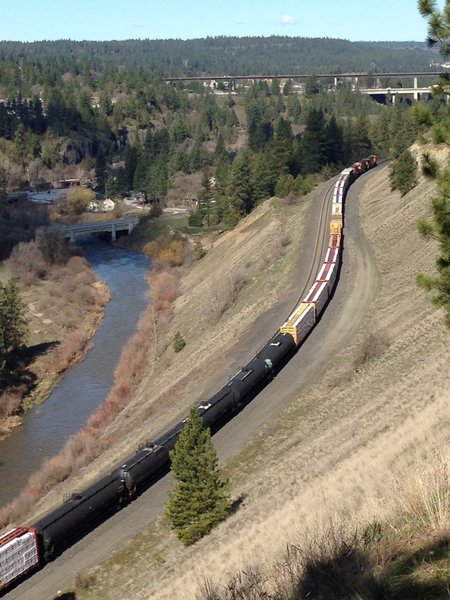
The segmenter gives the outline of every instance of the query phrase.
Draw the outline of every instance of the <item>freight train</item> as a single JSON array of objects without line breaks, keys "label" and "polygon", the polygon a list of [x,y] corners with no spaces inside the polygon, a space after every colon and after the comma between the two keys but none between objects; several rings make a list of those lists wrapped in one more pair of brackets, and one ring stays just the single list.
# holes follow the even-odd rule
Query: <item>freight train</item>
[{"label": "freight train", "polygon": [[[44,565],[101,522],[130,502],[142,491],[150,486],[169,467],[169,451],[173,449],[186,422],[187,417],[156,439],[146,443],[134,454],[126,459],[110,473],[79,493],[74,493],[61,505],[29,527],[17,527],[0,537],[0,591],[28,573]],[[334,185],[329,222],[329,242],[321,266],[311,287],[276,333],[263,347],[248,364],[237,372],[224,387],[207,400],[196,406],[206,427],[217,428],[223,420],[231,416],[247,403],[277,374],[299,347],[314,327],[326,306],[336,284],[342,253],[342,241],[345,198],[349,187],[361,174],[377,165],[377,157],[373,154],[342,171]]]}]

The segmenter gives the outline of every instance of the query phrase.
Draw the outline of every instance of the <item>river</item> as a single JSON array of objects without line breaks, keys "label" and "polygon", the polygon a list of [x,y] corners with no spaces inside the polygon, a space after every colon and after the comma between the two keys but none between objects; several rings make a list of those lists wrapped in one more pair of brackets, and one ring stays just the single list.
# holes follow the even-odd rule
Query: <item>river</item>
[{"label": "river", "polygon": [[31,409],[24,417],[23,425],[12,432],[7,438],[0,442],[0,505],[4,505],[18,494],[25,485],[30,474],[37,470],[44,460],[56,454],[64,445],[67,439],[82,428],[90,415],[105,399],[112,385],[114,370],[124,345],[135,330],[140,315],[148,303],[148,287],[144,276],[148,269],[150,260],[144,255],[96,240],[87,240],[79,244],[98,277],[106,283],[111,291],[111,299],[105,309],[104,319],[92,341],[92,346],[84,360],[74,366],[67,372],[46,402]]}]

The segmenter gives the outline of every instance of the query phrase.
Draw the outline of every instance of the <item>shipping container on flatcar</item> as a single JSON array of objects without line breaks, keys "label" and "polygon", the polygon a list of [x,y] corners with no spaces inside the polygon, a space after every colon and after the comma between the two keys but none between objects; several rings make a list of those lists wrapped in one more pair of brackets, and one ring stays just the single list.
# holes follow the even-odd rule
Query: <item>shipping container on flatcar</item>
[{"label": "shipping container on flatcar", "polygon": [[315,281],[313,285],[304,299],[305,302],[312,303],[315,305],[316,314],[316,318],[318,318],[324,309],[329,297],[329,287],[327,282]]},{"label": "shipping container on flatcar", "polygon": [[336,263],[327,262],[324,263],[319,271],[317,278],[318,281],[326,282],[331,290],[333,287],[336,279],[337,273],[337,267]]},{"label": "shipping container on flatcar", "polygon": [[38,567],[40,562],[38,538],[34,528],[19,527],[11,530],[0,537],[0,591],[26,573]]},{"label": "shipping container on flatcar", "polygon": [[338,233],[331,233],[329,239],[329,248],[336,248],[340,249],[341,243],[341,235]]},{"label": "shipping container on flatcar", "polygon": [[337,247],[333,245],[327,249],[324,262],[326,263],[330,262],[333,263],[337,263],[339,260],[339,247]]},{"label": "shipping container on flatcar", "polygon": [[338,234],[340,235],[342,231],[342,219],[334,219],[330,221],[330,234]]},{"label": "shipping container on flatcar", "polygon": [[331,210],[332,218],[335,219],[342,219],[343,212],[341,203],[333,203],[332,206],[332,212]]}]

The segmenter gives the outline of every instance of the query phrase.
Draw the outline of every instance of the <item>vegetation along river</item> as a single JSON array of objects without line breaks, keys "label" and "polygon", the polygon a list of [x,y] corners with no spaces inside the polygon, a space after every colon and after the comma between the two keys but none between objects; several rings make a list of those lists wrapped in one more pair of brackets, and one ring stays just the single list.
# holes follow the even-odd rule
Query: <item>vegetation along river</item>
[{"label": "vegetation along river", "polygon": [[135,329],[140,315],[148,303],[148,287],[144,276],[148,269],[149,259],[144,255],[95,240],[82,242],[83,252],[98,276],[108,285],[111,291],[111,300],[106,306],[104,319],[92,341],[92,346],[83,361],[77,364],[68,371],[45,403],[35,407],[25,415],[22,427],[15,430],[7,438],[0,442],[0,506],[15,498],[25,485],[30,474],[37,470],[44,460],[54,455],[62,448],[68,437],[80,430],[96,407],[104,401],[112,385],[114,370],[124,345]]}]

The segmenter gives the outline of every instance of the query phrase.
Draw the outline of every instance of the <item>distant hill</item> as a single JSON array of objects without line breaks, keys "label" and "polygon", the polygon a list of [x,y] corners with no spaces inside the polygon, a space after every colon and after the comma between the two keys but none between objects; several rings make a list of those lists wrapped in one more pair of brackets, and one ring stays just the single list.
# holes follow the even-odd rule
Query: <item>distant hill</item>
[{"label": "distant hill", "polygon": [[2,63],[33,64],[35,68],[58,65],[60,70],[73,71],[88,63],[93,71],[102,72],[109,67],[123,67],[153,72],[160,76],[197,75],[301,74],[352,71],[384,72],[406,70],[432,70],[430,65],[437,61],[438,54],[423,42],[351,42],[343,39],[272,36],[268,37],[215,37],[191,40],[136,40],[95,42],[91,41],[78,42],[66,40],[27,43],[15,42],[0,42],[0,76]]}]

